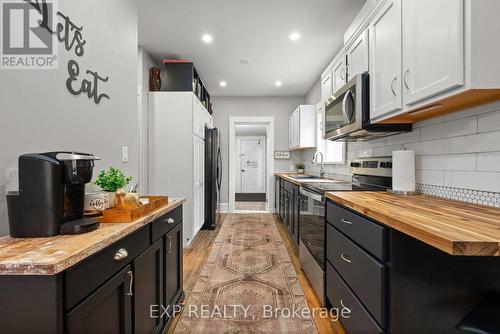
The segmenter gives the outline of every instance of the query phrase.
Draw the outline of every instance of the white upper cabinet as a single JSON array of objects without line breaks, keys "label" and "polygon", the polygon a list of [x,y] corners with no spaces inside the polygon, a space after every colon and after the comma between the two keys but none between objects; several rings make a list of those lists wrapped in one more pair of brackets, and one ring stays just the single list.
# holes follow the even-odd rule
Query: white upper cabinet
[{"label": "white upper cabinet", "polygon": [[321,82],[321,97],[322,101],[326,101],[333,93],[333,72],[331,69],[327,74],[322,77]]},{"label": "white upper cabinet", "polygon": [[371,118],[379,117],[389,113],[397,112],[402,109],[402,67],[401,12],[401,0],[389,0],[372,20],[369,27],[369,36],[370,46],[369,50],[370,76],[370,90]]},{"label": "white upper cabinet", "polygon": [[464,85],[464,0],[402,0],[403,12],[403,77],[405,100],[405,104],[409,106],[451,89]]},{"label": "white upper cabinet", "polygon": [[301,105],[290,115],[289,122],[289,149],[292,150],[310,148],[316,147],[316,106],[308,105]]},{"label": "white upper cabinet", "polygon": [[347,81],[357,75],[369,70],[369,57],[368,30],[361,33],[351,46],[347,49],[347,75],[348,73]]},{"label": "white upper cabinet", "polygon": [[193,95],[193,134],[201,138],[201,139],[205,139],[205,127],[213,128],[213,118],[204,106],[198,99],[197,97]]},{"label": "white upper cabinet", "polygon": [[345,54],[341,54],[341,55],[335,63],[334,63],[332,71],[332,94],[334,94],[341,88],[342,88],[347,81],[347,76],[346,59]]}]

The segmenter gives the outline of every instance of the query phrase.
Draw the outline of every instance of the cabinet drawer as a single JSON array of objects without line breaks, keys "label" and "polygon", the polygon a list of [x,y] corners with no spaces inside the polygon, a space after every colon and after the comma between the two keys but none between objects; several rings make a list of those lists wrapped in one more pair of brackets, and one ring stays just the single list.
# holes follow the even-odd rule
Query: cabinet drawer
[{"label": "cabinet drawer", "polygon": [[[70,309],[86,296],[92,292],[109,279],[117,272],[128,264],[136,257],[149,247],[150,231],[149,226],[146,226],[127,237],[114,243],[98,253],[85,260],[81,263],[69,269],[65,273],[65,291],[66,309]],[[115,256],[120,249],[125,249],[127,252],[127,256],[120,260],[115,260]]]},{"label": "cabinet drawer", "polygon": [[380,225],[377,224],[335,204],[328,202],[327,205],[327,221],[354,241],[366,250],[378,258],[378,259],[385,260],[386,242],[386,229]]},{"label": "cabinet drawer", "polygon": [[182,206],[180,206],[175,209],[163,215],[157,219],[151,224],[152,238],[152,244],[158,240],[175,226],[182,221]]},{"label": "cabinet drawer", "polygon": [[382,327],[385,327],[385,267],[371,256],[365,252],[328,223],[327,228],[327,259],[333,266],[352,290]]},{"label": "cabinet drawer", "polygon": [[351,311],[349,315],[344,318],[339,316],[339,318],[347,333],[352,334],[362,334],[383,333],[383,331],[356,297],[331,265],[327,261],[326,268],[327,292],[327,297],[331,305],[339,310],[339,315],[341,314],[344,307]]}]

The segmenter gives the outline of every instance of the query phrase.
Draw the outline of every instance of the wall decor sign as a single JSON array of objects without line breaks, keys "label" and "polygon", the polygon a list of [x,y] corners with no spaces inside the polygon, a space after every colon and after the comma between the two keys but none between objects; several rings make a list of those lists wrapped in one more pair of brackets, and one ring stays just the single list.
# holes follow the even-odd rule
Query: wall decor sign
[{"label": "wall decor sign", "polygon": [[291,158],[290,151],[275,151],[274,154],[274,158],[277,159],[284,160],[289,159]]},{"label": "wall decor sign", "polygon": [[[73,51],[77,57],[83,57],[85,52],[84,47],[87,41],[83,38],[83,26],[79,26],[68,17],[59,11],[57,11],[57,16],[60,20],[56,25],[55,31],[50,24],[50,8],[47,4],[47,0],[22,0],[26,3],[29,4],[40,14],[39,27],[48,31],[52,34],[56,35],[59,42],[64,45],[66,51],[71,52]],[[100,83],[109,81],[109,76],[102,76],[96,71],[86,70],[87,78],[80,78],[81,71],[78,62],[72,58],[68,62],[67,68],[69,77],[66,81],[66,86],[69,92],[75,96],[86,94],[88,98],[93,100],[95,104],[99,104],[102,99],[110,99],[110,95],[103,93],[99,93]]]}]

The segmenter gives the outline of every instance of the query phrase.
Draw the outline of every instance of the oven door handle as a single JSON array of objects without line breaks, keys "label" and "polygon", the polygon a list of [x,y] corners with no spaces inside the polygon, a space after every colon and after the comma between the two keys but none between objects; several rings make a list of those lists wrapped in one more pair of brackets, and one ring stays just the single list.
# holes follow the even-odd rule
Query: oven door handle
[{"label": "oven door handle", "polygon": [[306,190],[302,187],[300,187],[300,193],[305,196],[313,199],[320,202],[324,202],[324,196],[319,195]]}]

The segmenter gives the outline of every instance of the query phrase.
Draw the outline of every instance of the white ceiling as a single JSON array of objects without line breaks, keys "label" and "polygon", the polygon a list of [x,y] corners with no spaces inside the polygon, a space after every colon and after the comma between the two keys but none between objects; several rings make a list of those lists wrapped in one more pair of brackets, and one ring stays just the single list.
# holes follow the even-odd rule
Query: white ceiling
[{"label": "white ceiling", "polygon": [[[215,96],[258,96],[305,95],[326,66],[343,44],[343,34],[365,2],[365,0],[139,0],[139,43],[158,61],[166,57],[188,59],[194,62],[211,94]],[[200,41],[204,33],[210,33],[214,38],[212,43],[208,45]],[[289,41],[289,34],[296,31],[302,35],[298,42]],[[219,87],[220,80],[227,81],[227,87]],[[274,86],[277,80],[284,82],[281,87]],[[243,58],[248,60],[248,64],[243,66],[240,62]]]}]

